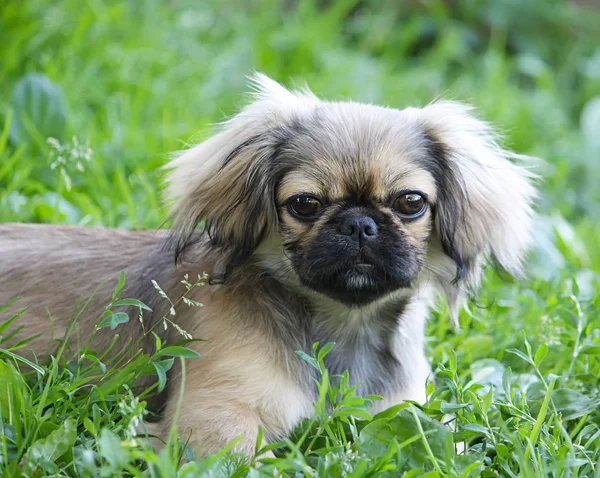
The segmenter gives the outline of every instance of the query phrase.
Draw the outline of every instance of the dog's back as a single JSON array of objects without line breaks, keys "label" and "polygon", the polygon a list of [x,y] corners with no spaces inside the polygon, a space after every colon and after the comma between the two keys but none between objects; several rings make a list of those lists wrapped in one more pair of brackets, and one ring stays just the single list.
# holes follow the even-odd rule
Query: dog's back
[{"label": "dog's back", "polygon": [[0,224],[0,307],[19,297],[18,301],[0,314],[0,322],[5,321],[20,309],[27,308],[16,324],[25,326],[13,340],[19,340],[33,336],[40,336],[31,344],[37,355],[43,354],[51,349],[55,339],[62,338],[79,301],[81,306],[93,295],[91,300],[78,320],[80,341],[87,341],[104,308],[108,305],[121,270],[125,270],[127,286],[126,292],[139,291],[142,285],[152,290],[151,279],[158,280],[173,269],[173,258],[162,252],[165,235],[164,231],[127,231],[111,229],[29,224]]}]

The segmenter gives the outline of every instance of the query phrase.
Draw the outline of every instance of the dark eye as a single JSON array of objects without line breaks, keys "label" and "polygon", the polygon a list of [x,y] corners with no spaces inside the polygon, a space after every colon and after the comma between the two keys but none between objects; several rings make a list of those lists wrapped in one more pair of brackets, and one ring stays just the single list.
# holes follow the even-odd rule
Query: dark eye
[{"label": "dark eye", "polygon": [[306,195],[300,195],[292,198],[288,203],[288,210],[295,216],[301,218],[311,218],[317,215],[321,210],[323,206],[321,202],[317,198]]},{"label": "dark eye", "polygon": [[404,193],[397,197],[394,203],[393,208],[401,215],[407,218],[414,218],[419,216],[426,210],[426,203],[425,199],[421,194],[413,192]]}]

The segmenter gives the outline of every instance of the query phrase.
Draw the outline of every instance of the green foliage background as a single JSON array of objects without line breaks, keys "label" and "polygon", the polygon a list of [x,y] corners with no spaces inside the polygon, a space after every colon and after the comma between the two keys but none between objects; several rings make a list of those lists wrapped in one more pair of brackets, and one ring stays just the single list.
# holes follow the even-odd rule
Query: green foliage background
[{"label": "green foliage background", "polygon": [[[453,332],[443,309],[430,321],[428,346],[441,387],[434,395],[426,419],[441,419],[441,409],[458,415],[455,440],[469,438],[472,469],[454,467],[444,458],[423,453],[422,471],[444,474],[599,476],[600,415],[597,409],[600,343],[600,27],[600,10],[596,3],[552,0],[310,1],[99,1],[5,0],[0,6],[0,146],[0,222],[45,222],[133,228],[157,228],[166,217],[160,203],[161,168],[170,153],[210,133],[209,125],[232,115],[244,102],[247,75],[256,69],[289,86],[308,84],[315,93],[327,99],[350,99],[399,107],[423,105],[440,96],[473,103],[481,116],[505,132],[505,146],[544,159],[536,166],[542,178],[536,238],[526,281],[508,283],[491,272],[479,302],[461,315],[461,332]],[[102,451],[118,449],[123,432],[107,414],[102,439],[78,421],[87,402],[81,401],[52,418],[70,424],[66,432],[99,452],[96,458],[108,476],[133,457],[124,452],[108,456]],[[355,462],[328,441],[319,463],[310,449],[306,457],[313,470],[335,475],[367,472],[358,465],[364,457],[371,465],[384,453],[365,438],[354,446]],[[39,431],[21,439],[12,456],[4,446],[2,466],[24,469],[23,458],[37,440],[47,438]],[[505,390],[488,404],[482,390],[462,393],[473,382]],[[390,452],[385,463],[400,471],[407,460]],[[278,464],[279,468],[312,473],[296,463],[297,457]],[[57,163],[57,157],[73,155],[75,150],[80,162]],[[41,454],[48,463],[61,463],[58,456]],[[60,473],[73,474],[77,469],[63,463]],[[60,147],[46,143],[49,136],[59,139]],[[160,462],[168,475],[176,466]],[[86,161],[85,143],[94,151]],[[228,470],[249,471],[227,463]],[[3,380],[20,380],[5,372]],[[407,425],[401,421],[396,439]],[[510,415],[511,406],[524,415]],[[222,461],[202,466],[222,466]]]}]

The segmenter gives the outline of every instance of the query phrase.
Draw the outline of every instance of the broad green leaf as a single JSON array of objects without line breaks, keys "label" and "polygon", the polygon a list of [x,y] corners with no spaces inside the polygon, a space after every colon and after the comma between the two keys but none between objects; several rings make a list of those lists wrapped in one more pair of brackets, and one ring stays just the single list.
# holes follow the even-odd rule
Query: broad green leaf
[{"label": "broad green leaf", "polygon": [[4,463],[5,450],[8,460],[16,460],[19,455],[19,448],[17,442],[17,434],[14,427],[11,425],[4,422],[0,428],[0,463]]},{"label": "broad green leaf", "polygon": [[100,455],[112,466],[113,470],[121,470],[129,463],[129,455],[123,447],[120,438],[111,431],[107,429],[101,429],[98,444]]},{"label": "broad green leaf", "polygon": [[158,357],[162,356],[179,357],[191,359],[196,358],[200,358],[200,354],[196,351],[186,347],[178,346],[169,346],[160,350],[157,354]]},{"label": "broad green leaf", "polygon": [[28,463],[36,463],[44,461],[48,461],[53,462],[70,451],[77,437],[77,422],[72,418],[68,418],[63,422],[59,428],[51,433],[45,438],[38,439],[28,450],[26,455]]},{"label": "broad green leaf", "polygon": [[139,307],[143,309],[148,311],[152,311],[152,309],[142,302],[136,299],[121,299],[114,304],[114,306],[132,306]]},{"label": "broad green leaf", "polygon": [[600,355],[600,343],[589,343],[591,344],[586,344],[581,347],[580,352],[580,353],[590,355]]},{"label": "broad green leaf", "polygon": [[537,368],[540,364],[547,354],[548,350],[548,347],[546,343],[542,343],[539,347],[534,357],[534,362]]},{"label": "broad green leaf", "polygon": [[87,417],[83,419],[83,422],[84,428],[93,436],[95,437],[98,433],[97,429],[91,420]]},{"label": "broad green leaf", "polygon": [[469,406],[469,404],[459,404],[446,402],[442,402],[441,401],[439,411],[445,414],[450,414],[455,413],[460,410]]},{"label": "broad green leaf", "polygon": [[[384,455],[388,450],[391,443],[395,440],[402,446],[402,442],[410,442],[402,447],[402,455],[408,459],[407,466],[414,468],[421,467],[425,463],[429,463],[429,457],[420,435],[419,427],[410,407],[400,411],[396,416],[389,418],[376,419],[363,428],[358,439],[353,446],[354,450],[359,450],[363,453],[376,457]],[[452,432],[448,427],[425,415],[420,410],[414,409],[424,431],[427,442],[434,456],[441,460],[446,458],[446,448],[448,441],[452,441]],[[415,437],[419,438],[412,441]]]},{"label": "broad green leaf", "polygon": [[[456,456],[454,460],[454,464],[459,472],[459,476],[464,477],[471,476],[476,477],[480,476],[480,472],[484,469],[485,465],[483,461],[483,457],[481,457],[475,454],[465,455],[467,454],[461,454]],[[471,474],[474,470],[475,473]]]},{"label": "broad green leaf", "polygon": [[371,420],[371,415],[365,410],[360,408],[354,407],[347,407],[336,411],[334,416],[347,417],[353,416],[358,417],[365,420]]},{"label": "broad green leaf", "polygon": [[482,407],[483,412],[486,414],[488,413],[491,407],[492,402],[493,398],[494,387],[492,386],[491,386],[488,392],[488,393],[483,396]]},{"label": "broad green leaf", "polygon": [[175,359],[173,358],[160,361],[153,361],[152,364],[154,367],[157,374],[159,384],[158,385],[158,392],[159,392],[165,389],[167,378],[166,373],[173,365]]},{"label": "broad green leaf", "polygon": [[117,326],[124,323],[128,323],[130,319],[127,313],[123,312],[116,312],[109,315],[103,318],[98,326],[99,329],[109,327],[113,330],[115,330]]},{"label": "broad green leaf", "polygon": [[162,347],[162,341],[158,335],[153,330],[152,333],[153,337],[154,335],[155,341],[155,349],[156,351],[160,351]]},{"label": "broad green leaf", "polygon": [[329,343],[326,343],[318,352],[317,359],[319,362],[322,361],[325,356],[332,350],[335,345],[334,341]]},{"label": "broad green leaf", "polygon": [[14,113],[9,134],[11,142],[16,146],[26,143],[43,140],[49,137],[53,137],[62,140],[65,136],[67,113],[67,107],[61,89],[42,73],[29,73],[17,82],[12,94],[11,103]]},{"label": "broad green leaf", "polygon": [[485,427],[479,424],[475,423],[469,423],[461,426],[459,431],[454,434],[454,439],[457,441],[462,441],[474,437],[483,437],[489,440],[491,436],[489,430]]},{"label": "broad green leaf", "polygon": [[399,412],[411,406],[408,402],[403,402],[393,406],[380,412],[373,416],[373,420],[383,419],[387,419],[395,417]]},{"label": "broad green leaf", "polygon": [[572,420],[580,417],[597,409],[600,407],[600,399],[589,396],[568,388],[555,389],[552,395],[552,401],[557,411],[562,414],[563,420]]},{"label": "broad green leaf", "polygon": [[318,370],[320,368],[319,367],[316,360],[312,357],[302,351],[296,351],[297,356],[302,360],[309,364],[314,368]]},{"label": "broad green leaf", "polygon": [[503,459],[507,458],[508,456],[509,451],[507,446],[506,445],[502,443],[498,443],[496,446],[496,451],[499,457]]},{"label": "broad green leaf", "polygon": [[113,300],[115,300],[118,296],[120,292],[123,288],[125,285],[126,280],[126,276],[125,271],[121,271],[116,285],[112,296]]},{"label": "broad green leaf", "polygon": [[[470,365],[472,380],[475,384],[491,385],[498,389],[502,387],[502,378],[505,371],[505,365],[494,359],[481,359]],[[477,391],[469,387],[473,392]]]},{"label": "broad green leaf", "polygon": [[532,365],[534,365],[534,364],[530,358],[524,353],[520,350],[511,348],[512,349],[506,349],[506,352],[516,355],[528,363]]},{"label": "broad green leaf", "polygon": [[43,421],[40,425],[38,429],[38,437],[40,438],[44,438],[48,437],[51,433],[59,429],[60,428],[59,424],[54,423],[49,421]]}]

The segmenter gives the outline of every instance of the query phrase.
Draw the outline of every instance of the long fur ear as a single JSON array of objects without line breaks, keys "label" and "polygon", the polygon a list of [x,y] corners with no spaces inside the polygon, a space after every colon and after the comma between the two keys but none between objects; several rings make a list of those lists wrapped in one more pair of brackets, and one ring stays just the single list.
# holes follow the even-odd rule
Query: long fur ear
[{"label": "long fur ear", "polygon": [[473,116],[470,107],[456,102],[439,102],[418,110],[419,122],[424,129],[429,152],[429,166],[437,182],[438,196],[435,212],[436,231],[445,256],[453,261],[449,264],[441,262],[434,268],[447,298],[455,325],[465,289],[473,289],[478,286],[484,261],[488,259],[494,260],[505,270],[514,276],[521,273],[523,259],[531,240],[532,206],[536,193],[533,183],[535,176],[522,165],[529,159],[503,149],[497,143],[496,135],[489,125]]},{"label": "long fur ear", "polygon": [[248,257],[277,219],[275,200],[275,188],[278,178],[285,172],[275,159],[288,138],[295,117],[318,99],[308,92],[293,93],[264,75],[256,74],[251,79],[255,91],[252,102],[230,120],[222,124],[220,132],[202,143],[182,153],[165,167],[171,170],[168,176],[165,199],[171,203],[170,212],[175,221],[173,226],[176,258],[195,241],[195,229],[201,223],[212,244],[221,251],[225,269],[224,273]]}]

